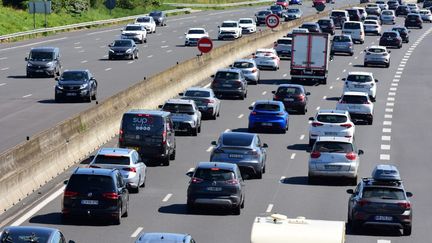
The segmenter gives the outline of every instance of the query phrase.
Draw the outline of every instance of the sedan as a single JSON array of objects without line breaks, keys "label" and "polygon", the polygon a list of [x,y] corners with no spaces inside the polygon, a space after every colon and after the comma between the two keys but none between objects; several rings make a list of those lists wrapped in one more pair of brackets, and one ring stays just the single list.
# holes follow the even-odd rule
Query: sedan
[{"label": "sedan", "polygon": [[260,71],[254,59],[239,59],[241,60],[236,60],[233,65],[230,66],[233,68],[240,69],[249,83],[258,84],[260,80]]},{"label": "sedan", "polygon": [[249,119],[248,132],[254,132],[259,129],[266,130],[275,130],[284,133],[288,130],[289,126],[289,116],[285,109],[284,104],[280,101],[263,100],[259,100],[254,103],[254,105],[249,107],[250,112]]},{"label": "sedan", "polygon": [[97,96],[97,91],[98,83],[89,70],[67,70],[69,71],[64,71],[60,77],[55,79],[59,82],[55,87],[55,101],[60,102],[66,99],[82,99],[87,102],[91,102],[91,100],[96,100]]},{"label": "sedan", "polygon": [[116,40],[112,43],[107,46],[111,49],[109,49],[108,58],[110,60],[120,58],[126,58],[131,60],[138,59],[138,55],[139,51],[137,47],[137,46],[133,40],[125,39],[122,40]]},{"label": "sedan", "polygon": [[[53,228],[34,226],[9,226],[4,228],[0,234],[0,242],[9,243],[9,242],[14,243],[26,242],[49,243],[56,243],[60,242],[62,243],[66,243],[65,237],[61,231],[57,229]],[[68,243],[76,243],[69,239]]]},{"label": "sedan", "polygon": [[367,67],[370,65],[384,65],[387,69],[390,65],[390,53],[385,46],[372,46],[365,50],[364,62],[364,66]]},{"label": "sedan", "polygon": [[389,47],[387,46],[394,47],[400,49],[402,46],[402,39],[397,31],[385,31],[382,35],[379,41],[379,45],[382,46]]},{"label": "sedan", "polygon": [[211,153],[210,160],[212,162],[224,162],[237,164],[242,172],[242,175],[249,176],[254,176],[259,179],[261,179],[263,174],[266,172],[267,144],[262,142],[259,136],[253,133],[235,132],[223,132],[220,136],[217,142],[213,140],[211,144],[215,146]]},{"label": "sedan", "polygon": [[395,24],[396,22],[396,17],[394,11],[395,10],[383,10],[380,16],[381,23],[384,24],[388,23],[391,24]]},{"label": "sedan", "polygon": [[399,33],[401,37],[403,42],[408,43],[409,41],[409,35],[410,31],[405,27],[401,26],[397,26],[392,28],[392,31],[396,31],[399,32]]},{"label": "sedan", "polygon": [[187,89],[184,93],[179,93],[182,99],[194,100],[198,108],[202,115],[210,118],[214,120],[218,117],[220,113],[221,103],[219,99],[215,95],[212,89],[208,88],[192,87]]},{"label": "sedan", "polygon": [[275,50],[273,48],[271,48],[266,49],[258,49],[254,55],[254,58],[257,65],[259,69],[267,69],[278,70],[279,68],[280,63],[280,59],[277,54]]},{"label": "sedan", "polygon": [[301,10],[297,8],[289,8],[288,10],[287,8],[285,15],[286,13],[285,21],[288,21],[297,19],[301,18],[303,14],[302,10]]},{"label": "sedan", "polygon": [[274,93],[273,100],[276,101],[282,101],[286,110],[293,110],[302,114],[306,114],[307,110],[308,97],[310,94],[310,92],[306,92],[302,85],[292,84],[280,84],[276,91],[272,91],[273,95]]},{"label": "sedan", "polygon": [[353,91],[362,92],[368,93],[369,96],[372,101],[376,101],[377,84],[378,80],[374,78],[373,73],[369,72],[361,72],[355,71],[357,72],[349,72],[347,78],[343,78],[342,81],[344,81],[344,85],[343,92]]}]

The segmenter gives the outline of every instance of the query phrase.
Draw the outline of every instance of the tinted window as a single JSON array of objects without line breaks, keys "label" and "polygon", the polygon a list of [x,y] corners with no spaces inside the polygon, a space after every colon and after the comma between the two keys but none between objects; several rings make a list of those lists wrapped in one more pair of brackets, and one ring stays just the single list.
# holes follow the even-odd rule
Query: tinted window
[{"label": "tinted window", "polygon": [[320,20],[319,19],[318,24],[322,25],[323,24],[329,24],[332,22],[329,20]]},{"label": "tinted window", "polygon": [[34,232],[35,231],[23,232],[10,232],[10,231],[7,233],[3,232],[1,236],[0,242],[10,243],[19,243],[38,242],[47,242],[50,235],[46,233]]},{"label": "tinted window", "polygon": [[347,117],[342,115],[326,114],[321,114],[323,115],[318,115],[316,119],[317,119],[317,121],[325,123],[343,123],[347,121]]},{"label": "tinted window", "polygon": [[222,143],[223,145],[228,146],[248,146],[252,143],[253,137],[254,136],[246,136],[235,134],[226,134],[223,136]]},{"label": "tinted window", "polygon": [[270,8],[270,9],[275,11],[276,10],[280,10],[283,8],[279,5],[272,5]]},{"label": "tinted window", "polygon": [[360,29],[361,27],[360,28],[360,23],[345,22],[343,28],[346,29]]},{"label": "tinted window", "polygon": [[283,44],[288,45],[292,44],[292,39],[280,39],[276,42],[279,44]]},{"label": "tinted window", "polygon": [[213,168],[209,169],[199,168],[195,171],[194,177],[205,180],[210,181],[225,181],[235,179],[235,176],[233,171],[220,169],[221,168]]},{"label": "tinted window", "polygon": [[346,17],[345,12],[332,12],[331,15],[333,17],[345,17],[345,15]]},{"label": "tinted window", "polygon": [[405,200],[405,195],[404,191],[399,189],[394,188],[390,188],[370,187],[366,187],[365,189],[364,187],[362,198],[375,198],[386,199],[401,200]]},{"label": "tinted window", "polygon": [[271,104],[256,104],[254,110],[269,111],[278,111],[280,110],[280,106],[279,105]]},{"label": "tinted window", "polygon": [[400,33],[408,33],[407,29],[403,28],[394,28],[391,30],[396,31],[398,31]]},{"label": "tinted window", "polygon": [[344,103],[355,104],[363,104],[367,102],[368,102],[368,100],[366,96],[347,95],[344,95],[342,99],[342,100]]},{"label": "tinted window", "polygon": [[87,73],[83,72],[63,72],[63,74],[61,76],[60,80],[77,81],[85,81],[88,77]]},{"label": "tinted window", "polygon": [[351,42],[351,41],[350,37],[346,36],[334,36],[333,41],[336,42]]},{"label": "tinted window", "polygon": [[222,80],[238,80],[239,78],[239,74],[235,72],[217,72],[215,76],[215,79]]},{"label": "tinted window", "polygon": [[185,92],[185,96],[194,97],[210,97],[210,92],[206,91],[193,90],[189,90]]},{"label": "tinted window", "polygon": [[254,64],[249,62],[235,62],[233,65],[233,67],[241,69],[248,68],[253,68],[254,66]]},{"label": "tinted window", "polygon": [[223,22],[221,27],[237,27],[237,23],[231,22]]},{"label": "tinted window", "polygon": [[348,143],[338,142],[318,142],[316,143],[315,143],[313,151],[316,151],[326,153],[346,153],[353,152],[353,148],[352,144]]},{"label": "tinted window", "polygon": [[[358,82],[370,82],[372,81],[372,77],[368,75],[348,75],[347,79],[346,79],[347,81]],[[381,50],[383,49],[379,49],[377,50]]]},{"label": "tinted window", "polygon": [[152,12],[148,15],[153,16],[162,16],[162,12],[158,11],[160,12]]},{"label": "tinted window", "polygon": [[94,175],[87,175],[73,174],[68,182],[66,190],[68,190],[78,192],[87,192],[90,190],[97,190],[105,192],[109,192],[115,190],[114,181],[110,176]]},{"label": "tinted window", "polygon": [[206,32],[204,30],[192,29],[194,30],[190,30],[189,29],[188,34],[203,34]]},{"label": "tinted window", "polygon": [[382,37],[385,38],[390,37],[395,38],[393,37],[397,37],[397,34],[394,32],[387,32],[383,33]]},{"label": "tinted window", "polygon": [[142,30],[142,27],[140,26],[126,26],[125,30],[130,31]]},{"label": "tinted window", "polygon": [[380,14],[385,15],[393,15],[393,12],[389,11],[384,11]]},{"label": "tinted window", "polygon": [[373,21],[367,21],[367,20],[363,23],[366,24],[377,25],[377,22]]},{"label": "tinted window", "polygon": [[139,18],[138,17],[137,22],[141,22],[145,23],[146,22],[150,22],[151,20],[151,18],[145,17],[143,18]]},{"label": "tinted window", "polygon": [[106,164],[123,165],[130,165],[130,158],[125,156],[111,155],[97,155],[94,161],[95,164]]},{"label": "tinted window", "polygon": [[257,13],[259,14],[257,15],[268,15],[272,13],[269,11],[261,11]]},{"label": "tinted window", "polygon": [[419,19],[419,16],[415,15],[409,15],[408,14],[407,19]]},{"label": "tinted window", "polygon": [[299,12],[299,9],[289,9],[288,8],[287,13],[295,13]]},{"label": "tinted window", "polygon": [[132,42],[128,40],[116,40],[113,44],[114,47],[125,47],[132,46]]},{"label": "tinted window", "polygon": [[244,24],[250,24],[254,22],[251,20],[247,20],[243,19],[239,21],[239,23]]},{"label": "tinted window", "polygon": [[295,95],[303,93],[301,92],[303,91],[299,88],[293,87],[279,87],[277,91],[277,94],[280,95]]},{"label": "tinted window", "polygon": [[146,115],[136,114],[124,114],[122,122],[122,128],[125,133],[130,132],[134,133],[147,134],[161,134],[164,126],[163,119],[162,117],[149,115],[145,114]]},{"label": "tinted window", "polygon": [[30,60],[41,61],[46,61],[53,60],[54,58],[54,52],[47,52],[31,51],[30,54]]},{"label": "tinted window", "polygon": [[182,104],[170,103],[166,103],[163,107],[162,109],[165,111],[167,111],[173,113],[185,113],[194,112],[193,106],[190,104]]}]

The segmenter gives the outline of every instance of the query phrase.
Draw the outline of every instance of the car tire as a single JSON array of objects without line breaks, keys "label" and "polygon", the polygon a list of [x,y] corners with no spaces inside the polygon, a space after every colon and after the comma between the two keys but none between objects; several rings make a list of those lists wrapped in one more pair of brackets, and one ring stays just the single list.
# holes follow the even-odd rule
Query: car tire
[{"label": "car tire", "polygon": [[60,103],[61,101],[60,97],[56,95],[55,94],[55,98],[54,99],[56,103]]},{"label": "car tire", "polygon": [[410,224],[403,227],[403,235],[406,236],[410,236],[412,231],[412,225]]},{"label": "car tire", "polygon": [[234,215],[240,215],[241,213],[241,205],[237,205],[239,206],[234,207],[233,212]]},{"label": "car tire", "polygon": [[137,52],[135,56],[135,59],[138,59],[139,57],[139,52]]},{"label": "car tire", "polygon": [[194,207],[192,203],[188,202],[187,201],[186,207],[187,213],[193,213],[194,211]]},{"label": "car tire", "polygon": [[353,220],[350,220],[350,222],[349,226],[352,233],[357,233],[359,230],[359,223]]},{"label": "car tire", "polygon": [[170,153],[169,159],[171,160],[175,160],[176,156],[176,150],[175,148],[171,154]]},{"label": "car tire", "polygon": [[256,129],[251,127],[248,127],[248,133],[255,133]]},{"label": "car tire", "polygon": [[354,55],[354,52],[350,52],[349,55],[352,56]]},{"label": "car tire", "polygon": [[130,58],[130,60],[134,60],[135,58],[135,54],[133,53]]},{"label": "car tire", "polygon": [[140,186],[142,188],[144,188],[146,185],[146,177],[145,175],[143,182]]},{"label": "car tire", "polygon": [[315,185],[319,182],[318,181],[317,177],[309,175],[308,176],[308,184],[311,185]]},{"label": "car tire", "polygon": [[326,85],[327,83],[327,78],[325,78],[321,80],[320,83],[321,84]]},{"label": "car tire", "polygon": [[390,63],[388,63],[384,66],[387,68],[391,67],[390,66]]},{"label": "car tire", "polygon": [[95,90],[93,95],[91,97],[92,100],[96,100],[97,98],[97,91]]},{"label": "car tire", "polygon": [[364,67],[368,67],[368,63],[366,62],[364,62]]},{"label": "car tire", "polygon": [[[130,187],[130,191],[131,193],[135,193],[138,194],[139,192],[139,186],[135,187],[137,188]],[[141,181],[141,178],[140,179]]]},{"label": "car tire", "polygon": [[116,225],[120,225],[121,223],[122,212],[121,207],[123,206],[120,206],[119,209],[119,211],[117,215],[113,220],[113,224]]},{"label": "car tire", "polygon": [[309,139],[309,147],[311,147],[312,148],[315,142],[315,140],[311,139]]},{"label": "car tire", "polygon": [[89,103],[90,103],[92,99],[91,100],[91,96],[89,93],[89,96],[84,98],[84,102]]},{"label": "car tire", "polygon": [[262,179],[263,171],[261,170],[262,171],[258,171],[256,174],[256,178],[258,179]]},{"label": "car tire", "polygon": [[368,125],[372,125],[373,123],[373,117],[367,119],[367,123]]},{"label": "car tire", "polygon": [[65,214],[61,214],[61,218],[60,219],[62,224],[66,225],[70,224],[72,220],[70,216],[66,216]]},{"label": "car tire", "polygon": [[198,128],[198,133],[201,133],[201,122]]},{"label": "car tire", "polygon": [[242,202],[240,206],[242,209],[243,209],[245,205],[245,200],[243,196]]},{"label": "car tire", "polygon": [[197,136],[198,134],[198,126],[194,128],[191,128],[191,132],[190,132],[192,136]]},{"label": "car tire", "polygon": [[170,164],[170,158],[168,157],[166,158],[164,158],[162,162],[162,165],[165,166],[169,166]]},{"label": "car tire", "polygon": [[306,106],[304,107],[300,110],[299,111],[300,114],[305,115],[307,112],[307,107]]},{"label": "car tire", "polygon": [[357,182],[358,176],[354,176],[356,177],[350,179],[349,184],[352,186],[356,186],[357,184]]}]

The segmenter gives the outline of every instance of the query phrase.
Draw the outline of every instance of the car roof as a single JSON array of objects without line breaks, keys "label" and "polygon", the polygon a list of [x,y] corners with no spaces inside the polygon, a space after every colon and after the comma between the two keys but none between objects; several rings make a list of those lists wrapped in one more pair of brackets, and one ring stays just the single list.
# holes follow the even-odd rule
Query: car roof
[{"label": "car roof", "polygon": [[332,10],[332,12],[348,12],[345,10]]},{"label": "car roof", "polygon": [[234,61],[234,63],[237,62],[244,62],[255,63],[255,60],[253,59],[238,59]]},{"label": "car roof", "polygon": [[282,84],[280,85],[276,88],[285,87],[290,87],[304,89],[304,86],[297,84]]},{"label": "car roof", "polygon": [[53,233],[54,232],[59,231],[58,229],[45,227],[35,226],[8,226],[3,229],[3,233],[7,232],[12,233],[24,233],[29,232],[37,234],[47,234],[49,235]]},{"label": "car roof", "polygon": [[226,137],[234,137],[232,136],[247,138],[252,138],[256,136],[257,135],[253,133],[241,132],[237,132],[227,131],[229,132],[225,132],[221,134],[222,139],[223,138]]},{"label": "car roof", "polygon": [[119,148],[102,148],[98,151],[97,155],[115,155],[126,156],[130,156],[130,154],[134,151],[133,149]]},{"label": "car roof", "polygon": [[238,21],[232,20],[227,20],[225,21],[221,22],[223,23],[238,23]]},{"label": "car roof", "polygon": [[63,73],[70,72],[89,72],[89,70],[87,69],[83,69],[79,70],[81,69],[78,69],[74,70],[64,70]]},{"label": "car roof", "polygon": [[31,51],[49,52],[52,52],[59,49],[58,47],[33,47],[35,48],[31,48]]},{"label": "car roof", "polygon": [[170,115],[170,112],[163,111],[159,110],[155,110],[139,109],[132,109],[128,111],[123,114],[145,114],[159,116],[166,116]]},{"label": "car roof", "polygon": [[284,104],[280,101],[268,100],[257,100],[256,102],[255,100],[254,106],[256,106],[258,104],[271,104],[278,105],[282,105]]},{"label": "car roof", "polygon": [[195,102],[193,100],[179,99],[169,99],[164,103],[167,104],[191,104]]},{"label": "car roof", "polygon": [[187,91],[203,91],[210,92],[213,90],[209,88],[199,87],[190,87],[185,90]]},{"label": "car roof", "polygon": [[387,164],[378,164],[374,169],[372,173],[372,177],[374,180],[385,181],[401,181],[401,178],[400,173],[396,166],[395,165]]},{"label": "car roof", "polygon": [[253,20],[253,18],[239,18],[239,20]]},{"label": "car roof", "polygon": [[319,142],[337,142],[352,143],[352,138],[341,137],[329,136],[319,136],[316,141]]},{"label": "car roof", "polygon": [[137,26],[142,27],[142,25],[138,24],[130,23],[132,24],[127,24],[126,27],[129,26]]},{"label": "car roof", "polygon": [[238,69],[232,68],[234,69],[227,68],[223,68],[216,71],[219,72],[232,72],[241,73],[242,71]]},{"label": "car roof", "polygon": [[334,37],[338,36],[349,37],[351,40],[351,35],[347,34],[336,34],[338,35],[334,35]]},{"label": "car roof", "polygon": [[274,52],[276,51],[272,48],[259,48],[255,51],[258,52]]},{"label": "car roof", "polygon": [[131,39],[117,39],[113,41],[116,42],[125,42],[123,41],[129,42],[136,43]]},{"label": "car roof", "polygon": [[186,242],[187,238],[190,238],[190,235],[186,234],[171,233],[153,232],[151,233],[144,233],[137,239],[136,243],[161,243],[165,242],[176,243],[181,243]]},{"label": "car roof", "polygon": [[232,163],[218,162],[199,162],[196,168],[205,168],[203,169],[218,168],[223,169],[230,170],[234,171],[236,169],[237,165]]},{"label": "car roof", "polygon": [[[386,50],[388,49],[384,46],[373,45],[373,46],[368,47],[368,50],[373,48],[376,49],[381,49]],[[394,30],[393,32],[395,32]]]},{"label": "car roof", "polygon": [[292,40],[292,37],[281,37],[283,38],[279,38],[278,40]]},{"label": "car roof", "polygon": [[348,113],[348,111],[344,110],[336,110],[326,109],[322,109],[324,110],[319,110],[317,113],[317,115],[326,114],[336,114],[347,115]]},{"label": "car roof", "polygon": [[[351,71],[353,72],[349,72],[348,75],[368,75],[373,76],[373,73],[372,72],[356,71]],[[370,48],[372,48],[371,46]]]},{"label": "car roof", "polygon": [[197,28],[193,27],[195,28],[190,28],[187,30],[204,30],[205,32],[205,28]]},{"label": "car roof", "polygon": [[346,92],[344,92],[343,95],[358,96],[368,96],[368,94],[364,92],[348,91]]},{"label": "car roof", "polygon": [[111,169],[93,168],[88,168],[78,167],[74,172],[73,174],[84,175],[96,175],[107,176],[111,176],[113,171],[116,171],[116,169]]}]

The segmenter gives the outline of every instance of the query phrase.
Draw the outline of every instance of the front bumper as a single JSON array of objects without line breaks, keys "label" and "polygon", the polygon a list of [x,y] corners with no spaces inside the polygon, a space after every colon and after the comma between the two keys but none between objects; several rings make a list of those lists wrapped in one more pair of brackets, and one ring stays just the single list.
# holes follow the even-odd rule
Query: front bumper
[{"label": "front bumper", "polygon": [[56,88],[55,91],[55,95],[57,98],[64,99],[74,99],[78,98],[79,99],[86,98],[90,96],[90,92],[88,89],[76,90],[69,90],[63,89],[63,90]]},{"label": "front bumper", "polygon": [[55,68],[53,67],[43,67],[33,66],[31,67],[27,66],[26,73],[27,71],[27,75],[34,75],[49,76],[53,76],[55,73]]}]

